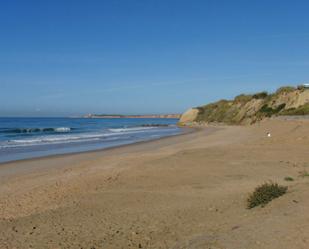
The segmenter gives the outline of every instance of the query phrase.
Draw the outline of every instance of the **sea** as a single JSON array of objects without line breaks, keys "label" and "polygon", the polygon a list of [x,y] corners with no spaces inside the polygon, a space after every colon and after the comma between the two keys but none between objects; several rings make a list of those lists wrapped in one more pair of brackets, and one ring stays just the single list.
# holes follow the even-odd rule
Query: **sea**
[{"label": "sea", "polygon": [[179,134],[184,131],[177,126],[178,119],[165,119],[127,118],[112,119],[94,118],[0,118],[0,162],[6,162],[52,155],[89,151],[115,147],[122,145],[130,144],[142,141],[146,141]]}]

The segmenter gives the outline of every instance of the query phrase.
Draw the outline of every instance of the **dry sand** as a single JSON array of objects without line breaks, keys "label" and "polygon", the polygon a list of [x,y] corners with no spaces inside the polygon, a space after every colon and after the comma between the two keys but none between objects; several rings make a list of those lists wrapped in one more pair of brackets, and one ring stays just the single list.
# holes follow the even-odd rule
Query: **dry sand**
[{"label": "dry sand", "polygon": [[[9,163],[0,165],[0,248],[28,248],[45,249],[72,248],[76,249],[123,248],[173,248],[252,249],[259,248],[280,249],[309,248],[309,177],[301,177],[299,172],[309,170],[309,121],[302,120],[292,121],[272,120],[248,127],[228,127],[206,128],[190,134],[103,151],[53,157]],[[246,197],[258,185],[269,180],[289,186],[288,193],[272,202],[263,208],[246,209]],[[295,179],[292,183],[283,180],[288,175]],[[272,135],[271,139],[266,137],[268,130]]]}]

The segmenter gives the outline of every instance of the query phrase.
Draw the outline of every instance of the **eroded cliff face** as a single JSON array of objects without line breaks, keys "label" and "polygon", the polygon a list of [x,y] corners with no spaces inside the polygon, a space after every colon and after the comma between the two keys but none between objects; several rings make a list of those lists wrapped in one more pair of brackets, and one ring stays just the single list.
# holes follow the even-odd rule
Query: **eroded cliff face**
[{"label": "eroded cliff face", "polygon": [[179,124],[182,125],[189,124],[190,122],[194,122],[198,116],[199,112],[199,110],[195,108],[192,108],[188,110],[183,114],[182,115],[179,121]]},{"label": "eroded cliff face", "polygon": [[234,98],[234,100],[221,100],[217,102],[202,106],[190,109],[183,114],[180,120],[180,124],[183,125],[195,123],[215,123],[238,124],[251,124],[269,117],[281,115],[304,115],[309,114],[309,90],[304,88],[283,87],[278,89],[275,93],[271,94],[264,92],[251,95],[240,95]]}]

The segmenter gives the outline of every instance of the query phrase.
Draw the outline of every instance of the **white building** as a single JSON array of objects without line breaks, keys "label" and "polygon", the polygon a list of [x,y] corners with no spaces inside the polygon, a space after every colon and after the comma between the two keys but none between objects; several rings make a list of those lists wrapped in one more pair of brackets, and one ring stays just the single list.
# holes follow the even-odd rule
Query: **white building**
[{"label": "white building", "polygon": [[302,84],[305,88],[309,88],[309,83],[305,83],[303,84]]}]

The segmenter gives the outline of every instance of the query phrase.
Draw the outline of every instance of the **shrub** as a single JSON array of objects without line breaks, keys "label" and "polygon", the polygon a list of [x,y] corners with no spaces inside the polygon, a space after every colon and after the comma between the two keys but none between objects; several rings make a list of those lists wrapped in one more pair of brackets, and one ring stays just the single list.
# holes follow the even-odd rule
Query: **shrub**
[{"label": "shrub", "polygon": [[264,114],[269,117],[273,114],[273,109],[266,104],[264,105],[263,105],[259,111],[259,112]]},{"label": "shrub", "polygon": [[297,88],[299,90],[303,91],[307,88],[303,85],[298,85]]},{"label": "shrub", "polygon": [[285,108],[286,104],[287,103],[283,103],[279,105],[279,107],[278,105],[276,109],[278,112]]},{"label": "shrub", "polygon": [[309,103],[308,102],[307,104],[300,106],[296,108],[292,108],[285,110],[280,114],[283,115],[308,115],[309,113]]},{"label": "shrub", "polygon": [[247,208],[250,209],[260,205],[263,207],[272,200],[281,196],[287,192],[287,187],[285,186],[281,186],[276,183],[264,183],[256,188],[252,194],[251,194],[247,200]]},{"label": "shrub", "polygon": [[273,115],[279,113],[283,108],[284,110],[284,108],[286,104],[284,103],[282,104],[281,104],[274,109],[268,106],[267,104],[263,105],[259,111],[259,112],[263,114],[267,117],[271,117]]},{"label": "shrub", "polygon": [[265,99],[268,95],[268,93],[264,91],[263,92],[257,93],[252,96],[254,99]]},{"label": "shrub", "polygon": [[287,181],[293,181],[295,180],[291,177],[285,177],[284,180]]},{"label": "shrub", "polygon": [[240,95],[239,95],[234,98],[234,102],[237,103],[246,103],[253,99],[252,95],[248,95],[242,94]]},{"label": "shrub", "polygon": [[231,124],[234,122],[233,117],[237,114],[239,110],[238,110],[237,106],[233,106],[233,102],[232,101],[224,100],[220,100],[220,101],[203,106],[198,108],[199,112],[197,117],[195,121],[199,122],[200,121],[213,122],[217,122]]},{"label": "shrub", "polygon": [[284,87],[280,87],[276,92],[277,95],[284,93],[287,93],[295,91],[295,88],[291,86],[286,86]]}]

